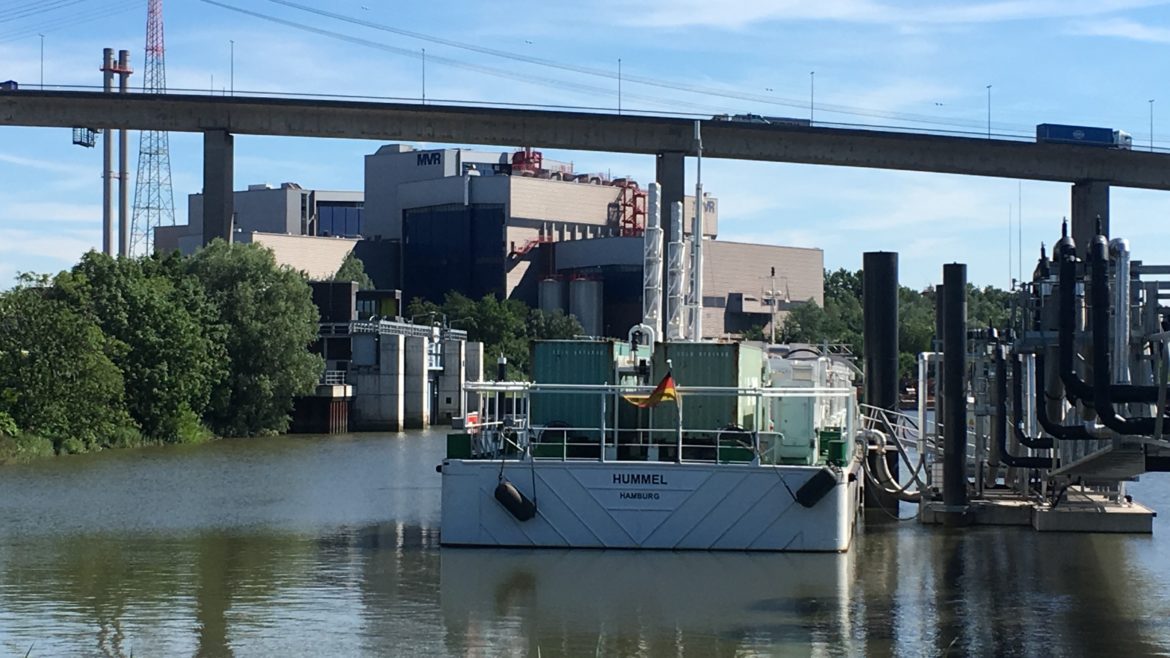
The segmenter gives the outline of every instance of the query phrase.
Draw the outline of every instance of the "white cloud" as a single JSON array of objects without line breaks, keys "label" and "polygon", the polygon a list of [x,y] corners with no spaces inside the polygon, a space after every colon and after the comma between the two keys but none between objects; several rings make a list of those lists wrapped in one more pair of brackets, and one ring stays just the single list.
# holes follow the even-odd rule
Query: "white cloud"
[{"label": "white cloud", "polygon": [[1070,29],[1071,34],[1085,36],[1098,36],[1119,38],[1154,43],[1170,43],[1170,27],[1153,26],[1124,18],[1113,18],[1108,20],[1098,21],[1084,21],[1075,23]]},{"label": "white cloud", "polygon": [[972,3],[939,3],[931,1],[907,2],[880,2],[872,0],[823,0],[817,3],[800,0],[726,0],[715,3],[704,0],[647,0],[640,9],[623,2],[624,15],[636,17],[638,22],[656,27],[680,28],[698,26],[737,29],[763,22],[828,21],[902,26],[975,24],[1034,19],[1067,18],[1104,15],[1116,12],[1166,4],[1163,0],[1000,0]]},{"label": "white cloud", "polygon": [[36,230],[0,228],[0,255],[3,255],[6,266],[17,271],[45,271],[49,268],[61,269],[75,264],[82,254],[94,248],[97,231],[96,226],[93,230],[79,231],[56,231],[52,233]]},{"label": "white cloud", "polygon": [[85,204],[43,200],[6,203],[0,214],[0,226],[10,222],[26,225],[33,224],[44,226],[53,224],[82,222],[99,225],[101,218],[101,209],[91,204]]}]

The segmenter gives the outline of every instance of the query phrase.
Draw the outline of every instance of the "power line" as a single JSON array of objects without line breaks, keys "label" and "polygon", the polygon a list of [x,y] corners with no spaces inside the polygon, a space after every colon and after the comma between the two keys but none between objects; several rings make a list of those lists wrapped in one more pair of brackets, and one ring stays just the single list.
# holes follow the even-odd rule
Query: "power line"
[{"label": "power line", "polygon": [[[427,54],[427,61],[498,77],[593,95],[613,96],[616,92],[612,89],[588,85],[528,74],[517,73],[476,64],[472,64],[442,56]],[[415,50],[397,47],[382,43],[293,21],[227,4],[216,0],[200,0],[205,3],[264,20],[344,41],[416,59],[421,58],[421,53]],[[623,94],[628,98],[635,98],[644,102],[671,107],[686,106],[708,110],[717,109],[712,106],[671,99]]]},{"label": "power line", "polygon": [[66,17],[47,18],[43,21],[25,25],[0,34],[0,43],[10,42],[41,33],[47,33],[60,28],[88,22],[140,8],[145,5],[143,0],[130,0],[125,2],[95,7],[70,14]]},{"label": "power line", "polygon": [[34,2],[24,6],[0,11],[0,23],[14,21],[23,18],[41,13],[47,13],[86,1],[87,0],[52,0],[48,2]]},{"label": "power line", "polygon": [[[551,68],[609,79],[616,79],[620,77],[614,71],[561,62],[514,52],[501,50],[412,31],[313,7],[288,0],[268,0],[269,2],[355,25],[478,53]],[[809,105],[802,99],[793,99],[742,92],[733,90],[680,83],[624,73],[621,77],[622,82],[630,82],[683,92],[799,109],[804,109]],[[934,116],[878,110],[841,105],[820,103],[817,107],[824,111],[840,114],[895,120],[937,125],[977,128],[983,125],[976,120],[942,119]]]}]

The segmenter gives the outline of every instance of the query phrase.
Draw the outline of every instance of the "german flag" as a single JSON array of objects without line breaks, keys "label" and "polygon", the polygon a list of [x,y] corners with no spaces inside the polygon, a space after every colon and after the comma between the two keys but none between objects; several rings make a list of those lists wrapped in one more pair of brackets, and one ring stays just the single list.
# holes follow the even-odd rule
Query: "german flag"
[{"label": "german flag", "polygon": [[649,396],[637,395],[624,395],[623,398],[627,401],[641,408],[646,408],[653,407],[666,400],[677,401],[678,395],[672,375],[669,371]]}]

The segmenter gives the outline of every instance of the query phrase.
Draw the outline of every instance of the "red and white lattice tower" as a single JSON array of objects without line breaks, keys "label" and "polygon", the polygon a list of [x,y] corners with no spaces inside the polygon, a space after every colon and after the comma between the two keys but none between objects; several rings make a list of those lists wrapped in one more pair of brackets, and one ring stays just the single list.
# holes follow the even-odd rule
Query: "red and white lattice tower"
[{"label": "red and white lattice tower", "polygon": [[[130,255],[150,254],[154,249],[154,228],[174,225],[174,205],[170,166],[168,132],[154,130],[140,132],[139,158],[131,228]],[[147,31],[145,53],[143,93],[166,93],[164,32],[163,27],[162,0],[148,0]]]}]

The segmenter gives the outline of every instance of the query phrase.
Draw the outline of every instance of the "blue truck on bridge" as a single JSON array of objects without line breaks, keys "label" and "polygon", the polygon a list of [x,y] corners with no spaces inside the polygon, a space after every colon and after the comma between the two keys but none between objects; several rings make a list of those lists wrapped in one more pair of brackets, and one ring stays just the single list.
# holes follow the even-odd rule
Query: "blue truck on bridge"
[{"label": "blue truck on bridge", "polygon": [[1077,144],[1122,149],[1132,149],[1132,137],[1126,132],[1108,128],[1077,126],[1057,124],[1039,124],[1036,128],[1036,142],[1043,143]]}]

